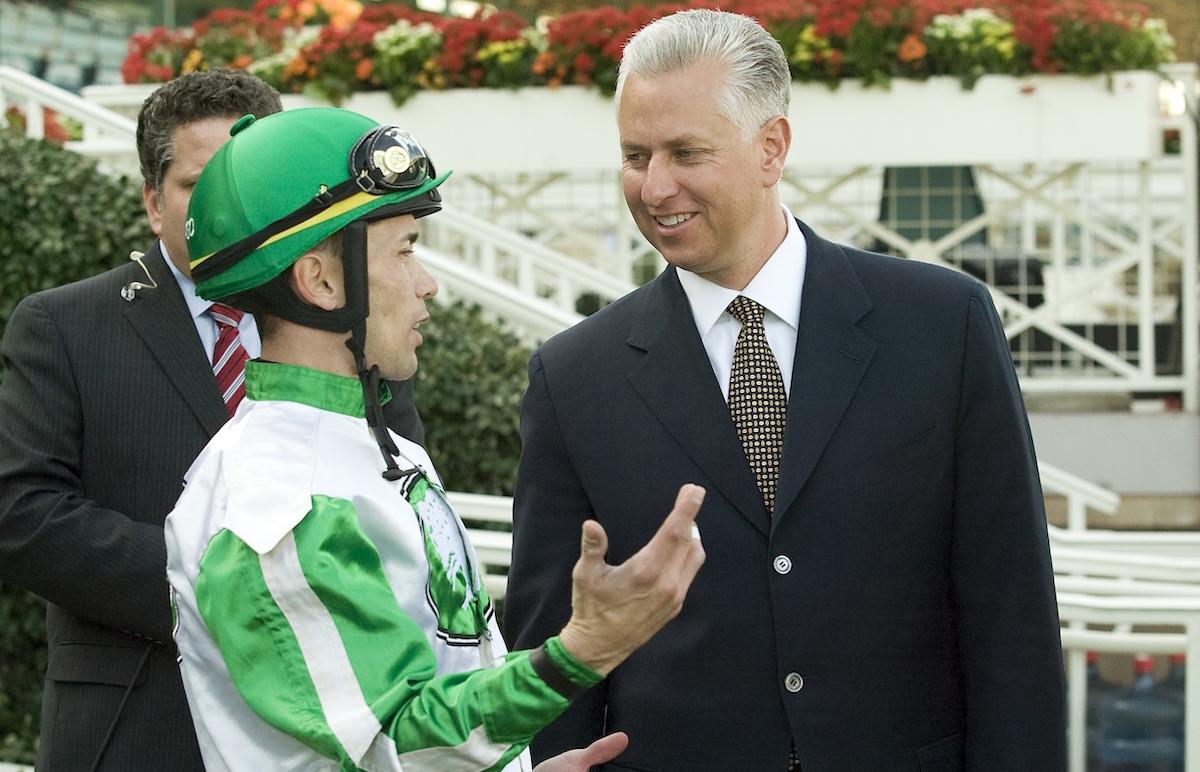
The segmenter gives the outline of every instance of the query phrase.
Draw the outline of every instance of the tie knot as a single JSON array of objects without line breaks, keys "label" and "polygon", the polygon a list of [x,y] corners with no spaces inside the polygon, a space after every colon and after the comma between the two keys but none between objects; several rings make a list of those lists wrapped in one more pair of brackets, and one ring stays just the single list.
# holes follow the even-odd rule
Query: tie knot
[{"label": "tie knot", "polygon": [[220,325],[232,327],[237,327],[244,315],[244,312],[220,303],[213,303],[208,310],[208,314]]},{"label": "tie knot", "polygon": [[727,306],[727,311],[744,325],[749,322],[762,323],[765,315],[765,308],[751,299],[744,296],[739,295]]}]

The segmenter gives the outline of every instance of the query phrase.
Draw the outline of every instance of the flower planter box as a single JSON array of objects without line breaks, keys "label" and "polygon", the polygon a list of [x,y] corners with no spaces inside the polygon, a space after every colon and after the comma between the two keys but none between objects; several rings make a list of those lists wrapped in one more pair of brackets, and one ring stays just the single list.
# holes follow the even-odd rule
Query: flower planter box
[{"label": "flower planter box", "polygon": [[[526,88],[518,90],[464,89],[419,93],[397,108],[385,91],[354,94],[342,106],[384,122],[396,124],[413,134],[428,150],[439,170],[453,169],[463,173],[479,174],[517,172],[618,170],[620,162],[613,101],[583,87],[567,86],[559,88]],[[319,100],[297,95],[284,96],[285,109],[323,104]]]},{"label": "flower planter box", "polygon": [[[1024,77],[984,76],[971,91],[964,91],[956,79],[941,76],[924,82],[895,80],[889,90],[867,89],[849,80],[834,92],[819,84],[794,84],[790,115],[793,135],[789,166],[930,165],[1128,161],[1147,160],[1161,156],[1162,136],[1157,73],[1138,71],[1117,73],[1110,83],[1102,76],[1037,75]],[[424,143],[440,167],[476,174],[519,172],[614,171],[620,163],[613,101],[581,86],[517,90],[464,89],[419,93],[398,109],[384,92],[355,94],[342,106],[408,129]],[[85,90],[87,98],[120,109],[123,87],[133,111],[153,86],[105,87]],[[285,108],[312,106],[322,102],[301,95],[284,95]]]},{"label": "flower planter box", "polygon": [[1162,155],[1162,132],[1159,97],[1160,75],[1147,71],[1116,73],[1110,86],[1102,76],[1039,75],[1023,77],[985,76],[968,92],[952,77],[936,77],[923,82],[896,80],[889,91],[865,89],[857,82],[844,82],[836,92],[814,85],[794,86],[790,115],[793,131],[791,162],[800,164],[905,165],[966,165],[988,163],[1036,163],[1147,160]]}]

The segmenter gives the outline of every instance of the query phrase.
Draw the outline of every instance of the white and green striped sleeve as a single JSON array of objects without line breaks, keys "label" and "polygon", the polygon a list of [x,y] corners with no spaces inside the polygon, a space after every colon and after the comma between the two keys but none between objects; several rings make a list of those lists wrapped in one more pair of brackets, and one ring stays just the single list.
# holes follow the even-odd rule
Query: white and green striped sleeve
[{"label": "white and green striped sleeve", "polygon": [[222,655],[239,693],[259,717],[351,771],[376,754],[395,754],[405,770],[500,770],[526,747],[533,735],[565,710],[574,694],[600,681],[602,677],[574,660],[555,638],[538,651],[508,654],[496,667],[438,676],[436,656],[420,626],[402,610],[386,580],[379,554],[362,529],[350,501],[313,496],[313,510],[271,550],[260,555],[230,531],[222,530],[210,541],[201,560],[195,591],[198,608]]}]

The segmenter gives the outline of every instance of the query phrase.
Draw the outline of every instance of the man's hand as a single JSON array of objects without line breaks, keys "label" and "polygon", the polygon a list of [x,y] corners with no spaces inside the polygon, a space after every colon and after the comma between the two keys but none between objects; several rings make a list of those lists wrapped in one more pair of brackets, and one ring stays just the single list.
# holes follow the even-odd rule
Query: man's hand
[{"label": "man's hand", "polygon": [[576,659],[605,676],[679,613],[691,583],[706,557],[694,522],[706,491],[693,483],[680,488],[674,507],[650,542],[620,566],[610,566],[604,560],[608,545],[606,532],[598,522],[590,520],[583,524],[580,557],[573,570],[572,616],[560,634],[561,643]]},{"label": "man's hand", "polygon": [[628,747],[628,736],[623,732],[616,732],[597,740],[585,748],[572,750],[550,758],[534,767],[534,772],[588,772],[592,766],[613,760]]}]

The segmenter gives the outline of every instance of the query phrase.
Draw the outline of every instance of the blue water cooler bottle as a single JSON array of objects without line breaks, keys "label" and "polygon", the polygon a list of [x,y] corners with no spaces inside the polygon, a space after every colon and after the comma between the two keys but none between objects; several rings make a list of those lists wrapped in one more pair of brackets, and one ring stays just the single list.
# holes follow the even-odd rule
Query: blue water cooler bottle
[{"label": "blue water cooler bottle", "polygon": [[1161,693],[1154,679],[1154,659],[1148,655],[1138,654],[1134,661],[1134,680],[1131,687],[1118,693],[1098,710],[1099,735],[1096,750],[1099,771],[1106,772],[1173,772],[1181,768],[1183,757],[1183,745],[1178,734],[1182,721],[1182,707],[1179,701]]}]

